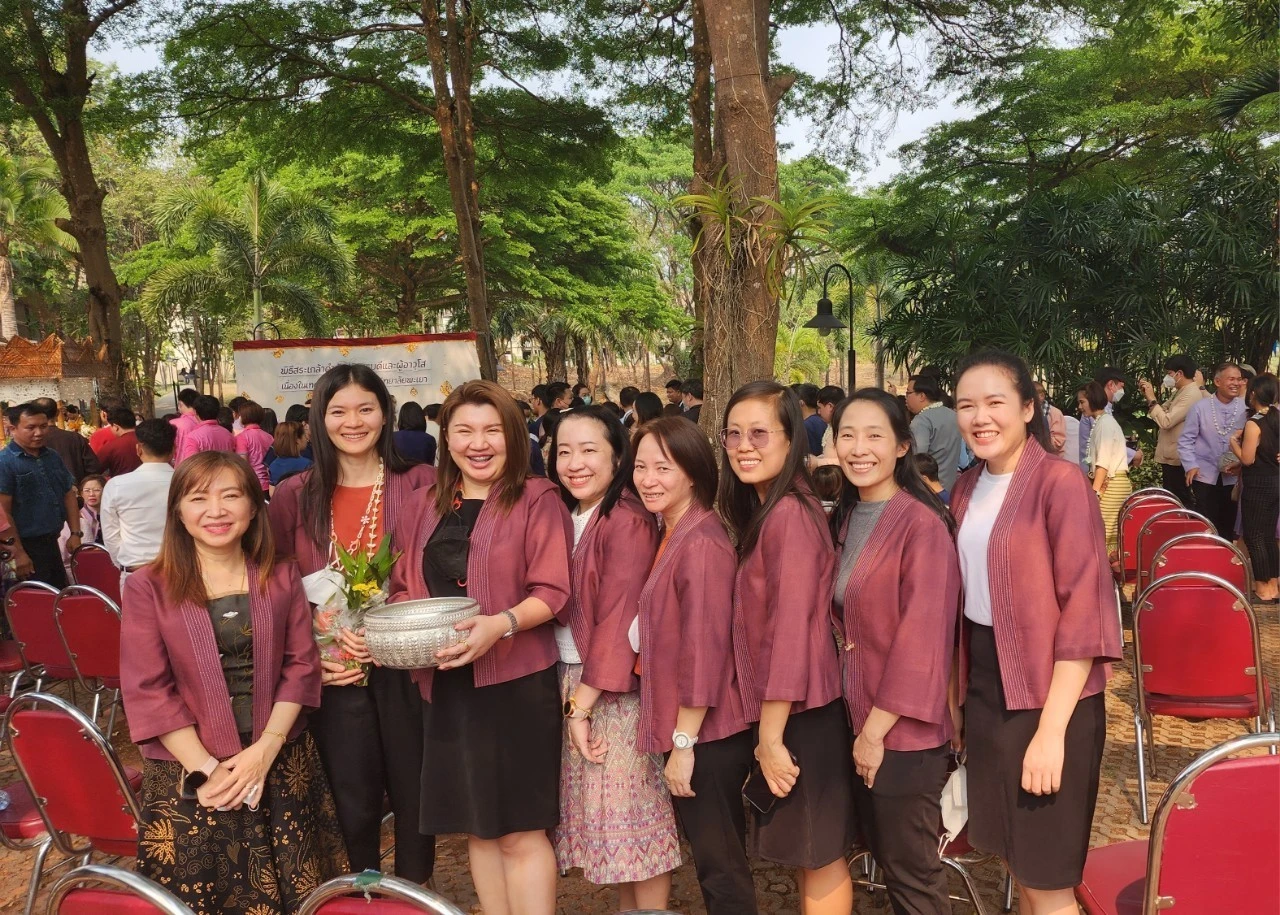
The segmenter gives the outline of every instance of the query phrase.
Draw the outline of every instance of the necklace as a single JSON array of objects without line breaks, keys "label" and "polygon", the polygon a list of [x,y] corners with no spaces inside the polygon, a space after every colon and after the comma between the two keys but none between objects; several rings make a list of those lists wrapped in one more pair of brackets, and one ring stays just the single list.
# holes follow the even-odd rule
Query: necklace
[{"label": "necklace", "polygon": [[[1226,441],[1232,434],[1238,411],[1232,409],[1224,417],[1220,418],[1218,407],[1219,399],[1215,396],[1212,400],[1210,407],[1211,415],[1215,431],[1221,440]],[[1224,418],[1226,423],[1226,429],[1222,428]]]},{"label": "necklace", "polygon": [[[347,552],[354,555],[360,548],[363,540],[367,555],[373,556],[377,549],[377,524],[382,512],[383,495],[385,480],[385,463],[380,459],[378,473],[372,488],[369,499],[362,514],[359,528],[355,538],[346,546]],[[336,545],[339,541],[331,518],[331,542]],[[330,550],[336,554],[336,550]],[[337,561],[335,556],[333,563]]]}]

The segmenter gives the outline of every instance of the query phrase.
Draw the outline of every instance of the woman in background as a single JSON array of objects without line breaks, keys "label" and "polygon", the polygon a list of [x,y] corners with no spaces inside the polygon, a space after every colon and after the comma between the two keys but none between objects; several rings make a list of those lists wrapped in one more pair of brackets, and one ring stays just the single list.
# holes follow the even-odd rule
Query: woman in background
[{"label": "woman in background", "polygon": [[1277,456],[1280,451],[1280,414],[1277,410],[1277,380],[1274,375],[1262,374],[1251,380],[1245,402],[1253,412],[1243,429],[1232,436],[1229,447],[1242,464],[1240,504],[1243,538],[1248,550],[1254,578],[1255,596],[1262,601],[1273,601],[1280,597],[1280,559],[1277,542],[1277,525],[1280,514],[1280,466]]},{"label": "woman in background", "polygon": [[1103,386],[1094,380],[1077,390],[1077,403],[1082,415],[1094,419],[1086,447],[1086,464],[1092,483],[1092,489],[1098,500],[1103,518],[1107,549],[1111,552],[1116,550],[1119,512],[1133,490],[1128,475],[1128,463],[1124,433],[1115,418],[1106,411],[1107,397]]},{"label": "woman in background", "polygon": [[435,464],[437,445],[435,438],[427,432],[427,422],[422,407],[414,401],[408,401],[400,407],[398,418],[397,429],[394,435],[395,446],[405,458],[416,463]]}]

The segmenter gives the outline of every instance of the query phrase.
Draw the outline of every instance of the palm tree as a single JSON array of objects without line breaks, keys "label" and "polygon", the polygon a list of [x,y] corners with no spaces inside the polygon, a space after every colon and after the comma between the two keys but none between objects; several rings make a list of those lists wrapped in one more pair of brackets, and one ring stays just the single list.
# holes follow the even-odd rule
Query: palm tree
[{"label": "palm tree", "polygon": [[332,212],[300,193],[270,180],[262,170],[253,171],[240,198],[232,202],[204,184],[184,187],[160,199],[155,211],[156,223],[166,240],[184,239],[199,254],[161,268],[148,281],[141,300],[146,308],[159,311],[215,300],[251,305],[255,333],[264,318],[264,306],[272,306],[298,319],[309,334],[324,335],[327,323],[321,290],[338,288],[348,277],[352,261],[349,250],[337,235]]},{"label": "palm tree", "polygon": [[62,249],[73,251],[77,248],[74,239],[58,227],[57,220],[67,216],[66,203],[57,191],[55,170],[47,163],[13,156],[6,150],[0,147],[0,340],[8,340],[18,333],[15,291],[15,274],[11,257],[24,249],[44,251]]}]

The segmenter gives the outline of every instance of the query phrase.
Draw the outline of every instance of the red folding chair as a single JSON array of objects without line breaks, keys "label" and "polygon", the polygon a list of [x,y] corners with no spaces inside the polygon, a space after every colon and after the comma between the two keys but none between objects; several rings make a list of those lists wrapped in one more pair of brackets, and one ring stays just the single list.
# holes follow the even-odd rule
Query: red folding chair
[{"label": "red folding chair", "polygon": [[1253,594],[1253,582],[1250,569],[1243,553],[1233,544],[1208,531],[1175,536],[1153,554],[1148,580],[1154,580],[1183,572],[1197,571],[1204,572],[1227,581],[1247,596]]},{"label": "red folding chair", "polygon": [[1172,495],[1150,490],[1141,490],[1129,497],[1123,504],[1119,514],[1117,536],[1119,547],[1118,564],[1114,567],[1114,574],[1118,585],[1123,589],[1133,587],[1137,579],[1137,536],[1142,524],[1155,514],[1164,510],[1182,508],[1181,503]]},{"label": "red folding chair", "polygon": [[120,698],[120,649],[121,615],[119,607],[105,594],[86,585],[72,585],[62,591],[55,601],[54,620],[60,638],[74,669],[78,682],[93,698],[91,717],[97,722],[104,693],[111,693],[106,733],[109,738],[112,733]]},{"label": "red folding chair", "polygon": [[363,873],[341,876],[328,881],[316,889],[304,902],[296,915],[409,915],[425,912],[435,915],[466,915],[463,911],[434,892],[412,882],[370,870]]},{"label": "red folding chair", "polygon": [[48,680],[75,680],[75,670],[58,633],[54,618],[54,606],[59,591],[50,585],[36,581],[21,581],[10,587],[5,596],[5,612],[26,673],[35,680],[35,688],[39,691]]},{"label": "red folding chair", "polygon": [[191,909],[170,892],[154,882],[132,871],[107,865],[89,864],[74,869],[62,877],[52,888],[45,915],[168,915],[194,915]]},{"label": "red folding chair", "polygon": [[1143,741],[1147,737],[1153,772],[1155,764],[1153,717],[1159,715],[1195,720],[1214,718],[1253,719],[1254,731],[1262,731],[1262,716],[1267,716],[1270,730],[1275,730],[1274,710],[1269,702],[1269,688],[1262,671],[1258,625],[1252,605],[1239,590],[1226,581],[1203,572],[1184,572],[1157,580],[1142,593],[1134,605],[1134,647],[1137,708],[1134,716],[1142,822],[1148,822],[1146,775]]},{"label": "red folding chair", "polygon": [[108,551],[103,547],[95,543],[87,543],[76,549],[71,555],[69,565],[74,584],[89,586],[103,593],[117,605],[121,606],[121,587],[120,582],[121,570],[114,564]]},{"label": "red folding chair", "polygon": [[1158,804],[1149,840],[1135,840],[1096,847],[1089,852],[1076,898],[1088,915],[1151,915],[1170,910],[1182,915],[1211,915],[1280,913],[1280,882],[1275,873],[1280,854],[1280,754],[1232,758],[1242,752],[1270,747],[1272,754],[1280,747],[1280,734],[1266,733],[1234,738],[1200,755],[1173,780]]},{"label": "red folding chair", "polygon": [[[4,718],[5,742],[14,759],[22,781],[33,798],[48,835],[41,844],[29,884],[25,915],[30,914],[43,872],[44,859],[51,848],[67,856],[67,860],[83,859],[84,864],[94,852],[115,856],[136,856],[138,835],[143,813],[136,793],[141,787],[141,772],[124,767],[105,736],[81,710],[57,696],[37,692],[15,698]],[[77,845],[71,837],[81,837],[84,841]]]},{"label": "red folding chair", "polygon": [[1150,571],[1153,557],[1159,548],[1177,536],[1188,533],[1214,533],[1215,529],[1210,521],[1205,517],[1185,508],[1161,510],[1148,517],[1139,529],[1136,541],[1136,555],[1137,573],[1135,593],[1141,593],[1150,583]]}]

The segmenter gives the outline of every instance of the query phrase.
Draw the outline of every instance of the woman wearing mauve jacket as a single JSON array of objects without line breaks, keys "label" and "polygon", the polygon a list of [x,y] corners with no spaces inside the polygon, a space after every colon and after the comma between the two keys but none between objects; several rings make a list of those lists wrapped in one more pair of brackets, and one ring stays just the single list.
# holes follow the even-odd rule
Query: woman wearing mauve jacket
[{"label": "woman wearing mauve jacket", "polygon": [[1076,912],[1073,889],[1081,879],[1095,805],[1106,725],[1103,693],[1111,662],[1121,658],[1121,640],[1102,518],[1087,479],[1072,464],[1051,455],[1029,371],[1020,358],[998,351],[984,351],[967,358],[958,369],[956,390],[958,426],[980,463],[960,477],[952,497],[964,598],[961,668],[969,778],[969,838],[977,849],[1000,855],[1019,884],[1023,908],[1035,915]]},{"label": "woman wearing mauve jacket", "polygon": [[733,583],[737,559],[723,525],[713,510],[717,473],[713,451],[699,427],[680,417],[663,417],[644,423],[636,434],[634,480],[645,508],[659,518],[662,532],[658,552],[639,598],[640,721],[637,742],[639,750],[667,754],[664,776],[693,855],[700,888],[709,915],[751,915],[756,912],[755,889],[746,852],[746,823],[741,791],[751,763],[751,735],[737,687],[732,653]]},{"label": "woman wearing mauve jacket", "polygon": [[552,620],[568,621],[572,524],[555,483],[528,475],[527,434],[519,408],[509,393],[490,381],[470,381],[453,390],[440,409],[441,444],[437,484],[417,494],[408,511],[413,522],[396,530],[395,545],[403,553],[391,574],[391,600],[465,596],[477,600],[481,614],[457,625],[466,640],[440,653],[440,667],[412,672],[422,694],[423,763],[420,829],[427,834],[460,833],[467,835],[471,874],[484,911],[551,915],[555,908],[556,861],[548,833],[559,821],[558,795],[562,720]]},{"label": "woman wearing mauve jacket", "polygon": [[[407,507],[413,492],[434,482],[435,468],[407,463],[394,448],[391,429],[391,397],[381,379],[365,365],[340,363],[321,376],[313,392],[310,423],[314,466],[279,483],[268,509],[279,554],[296,559],[303,577],[337,565],[336,543],[351,553],[376,553],[379,542],[412,517]],[[341,662],[324,659],[323,700],[311,723],[335,796],[341,829],[354,870],[380,869],[381,821],[386,797],[395,815],[395,875],[424,884],[433,874],[435,839],[418,831],[421,777],[421,698],[407,671],[370,667],[367,686],[359,685],[365,675],[360,669],[347,670]],[[342,631],[338,640],[355,658],[370,662],[361,633]]]},{"label": "woman wearing mauve jacket", "polygon": [[959,598],[959,570],[949,513],[917,470],[907,414],[897,398],[877,389],[862,389],[837,407],[833,416],[834,446],[845,482],[832,521],[839,553],[833,609],[842,640],[842,689],[853,730],[854,801],[861,832],[875,860],[884,869],[890,904],[896,915],[947,912],[950,908],[946,875],[937,850],[941,816],[940,796],[947,777],[953,723],[947,709]]}]

